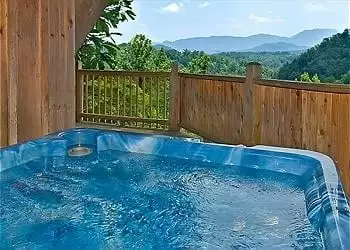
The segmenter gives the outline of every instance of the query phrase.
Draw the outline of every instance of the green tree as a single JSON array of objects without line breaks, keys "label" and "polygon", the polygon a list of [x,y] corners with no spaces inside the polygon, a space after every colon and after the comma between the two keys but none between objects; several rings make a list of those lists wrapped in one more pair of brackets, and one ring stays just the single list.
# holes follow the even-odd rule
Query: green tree
[{"label": "green tree", "polygon": [[311,81],[315,83],[320,83],[320,80],[317,74],[317,73],[312,77]]},{"label": "green tree", "polygon": [[131,42],[127,48],[127,54],[131,69],[133,70],[140,71],[145,71],[148,67],[149,62],[150,62],[152,51],[152,44],[151,40],[146,37],[146,36],[142,34],[138,34],[133,38]]},{"label": "green tree", "polygon": [[[246,73],[246,65],[248,62],[255,61],[260,63],[263,65],[262,74],[264,78],[277,78],[279,68],[287,62],[290,62],[298,56],[301,52],[260,52],[256,53],[250,52],[226,52],[224,53],[209,55],[210,59],[210,62],[206,73],[212,74],[229,75],[235,75],[244,76]],[[176,61],[180,64],[180,70],[186,72],[192,72],[201,73],[197,68],[192,66],[198,56],[204,54],[203,52],[185,50],[182,52],[171,49],[165,51],[168,56],[171,60]],[[191,59],[193,64],[190,66]]]},{"label": "green tree", "polygon": [[194,73],[204,74],[208,72],[210,63],[211,63],[211,57],[204,53],[200,53],[200,54],[191,59],[191,60],[188,67],[189,72]]},{"label": "green tree", "polygon": [[309,73],[305,72],[300,76],[300,81],[307,82],[311,82],[311,79]]},{"label": "green tree", "polygon": [[82,61],[84,68],[98,69],[113,68],[115,67],[115,61],[113,57],[117,50],[117,46],[113,38],[113,35],[121,35],[121,33],[112,31],[117,29],[119,24],[130,19],[134,20],[135,14],[132,10],[131,3],[132,5],[133,0],[109,0],[109,5],[104,11],[103,15],[98,19],[95,25],[78,51],[76,56],[78,60]]},{"label": "green tree", "polygon": [[309,73],[308,72],[304,72],[300,77],[300,81],[305,82],[320,83],[320,82],[319,78],[317,74],[315,74],[311,77]]},{"label": "green tree", "polygon": [[170,71],[171,69],[172,61],[168,56],[164,50],[165,49],[160,49],[158,50],[153,50],[151,55],[150,62],[148,68],[148,70],[153,71]]},{"label": "green tree", "polygon": [[286,64],[280,68],[278,76],[281,79],[294,79],[300,76],[304,72],[308,72],[313,75],[317,74],[322,82],[327,82],[328,80],[341,79],[344,74],[347,74],[350,68],[350,36],[349,29],[346,29],[343,33],[339,33],[329,38],[324,39],[322,43],[310,49],[291,62]]},{"label": "green tree", "polygon": [[130,43],[126,44],[120,45],[114,56],[115,60],[115,69],[122,70],[148,71],[169,71],[171,68],[171,60],[168,56],[163,49],[157,49],[153,48],[151,40],[142,34],[137,34],[131,41]]}]

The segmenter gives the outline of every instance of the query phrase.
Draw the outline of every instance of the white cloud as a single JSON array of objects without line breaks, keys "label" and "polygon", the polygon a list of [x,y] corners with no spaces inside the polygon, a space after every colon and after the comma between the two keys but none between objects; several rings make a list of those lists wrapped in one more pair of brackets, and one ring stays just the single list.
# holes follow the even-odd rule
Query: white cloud
[{"label": "white cloud", "polygon": [[200,9],[201,8],[204,8],[210,6],[210,3],[207,1],[204,2],[199,4]]},{"label": "white cloud", "polygon": [[325,12],[329,10],[321,3],[311,2],[309,2],[304,4],[304,10],[306,10],[308,12]]},{"label": "white cloud", "polygon": [[250,13],[249,18],[252,21],[259,24],[268,23],[281,23],[285,21],[279,18],[272,18],[268,17],[258,16],[252,13]]},{"label": "white cloud", "polygon": [[184,4],[182,3],[170,3],[170,4],[166,6],[163,9],[162,7],[162,12],[167,12],[176,13],[182,11],[184,8]]}]

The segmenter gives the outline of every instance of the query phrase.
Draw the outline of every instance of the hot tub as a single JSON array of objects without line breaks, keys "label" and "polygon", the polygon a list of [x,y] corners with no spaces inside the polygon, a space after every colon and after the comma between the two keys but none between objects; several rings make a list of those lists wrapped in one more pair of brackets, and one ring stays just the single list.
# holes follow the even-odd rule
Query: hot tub
[{"label": "hot tub", "polygon": [[59,249],[83,248],[92,249],[306,249],[350,249],[350,218],[349,207],[333,161],[329,157],[314,152],[261,146],[249,147],[204,143],[194,139],[90,129],[73,129],[0,150],[1,170],[0,190],[1,194],[1,221],[0,248]]}]

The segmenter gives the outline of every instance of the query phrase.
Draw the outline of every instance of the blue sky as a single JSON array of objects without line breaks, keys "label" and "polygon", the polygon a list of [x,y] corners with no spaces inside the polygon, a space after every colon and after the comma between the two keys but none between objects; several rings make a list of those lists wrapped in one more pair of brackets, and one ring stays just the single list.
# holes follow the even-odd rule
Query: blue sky
[{"label": "blue sky", "polygon": [[134,0],[133,8],[137,16],[136,20],[121,24],[119,29],[124,35],[116,39],[117,42],[122,42],[129,41],[135,34],[140,33],[146,34],[152,41],[157,42],[199,36],[225,35],[234,36],[246,36],[259,33],[265,33],[286,36],[291,36],[305,29],[322,28],[331,28],[340,31],[350,27],[350,0],[320,0],[316,1],[312,0],[180,0],[176,1],[166,0]]}]

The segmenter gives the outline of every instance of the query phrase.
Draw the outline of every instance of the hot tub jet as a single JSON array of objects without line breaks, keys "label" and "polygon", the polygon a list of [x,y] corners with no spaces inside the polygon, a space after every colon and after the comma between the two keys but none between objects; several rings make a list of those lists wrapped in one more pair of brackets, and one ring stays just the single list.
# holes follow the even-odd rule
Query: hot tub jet
[{"label": "hot tub jet", "polygon": [[77,147],[74,147],[68,150],[68,155],[72,157],[80,157],[90,155],[92,153],[92,149],[87,147],[79,146],[75,146]]}]

